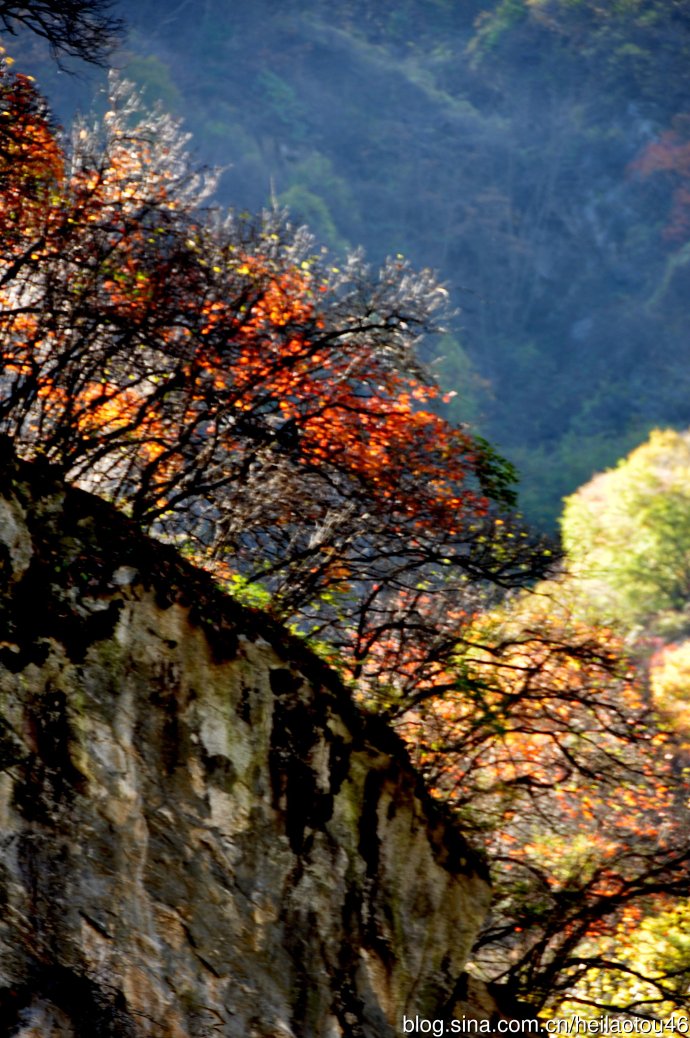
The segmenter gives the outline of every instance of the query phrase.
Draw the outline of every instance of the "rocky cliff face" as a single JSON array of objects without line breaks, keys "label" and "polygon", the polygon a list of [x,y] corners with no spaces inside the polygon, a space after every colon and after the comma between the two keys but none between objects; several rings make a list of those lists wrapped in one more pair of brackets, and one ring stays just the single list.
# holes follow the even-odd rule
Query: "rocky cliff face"
[{"label": "rocky cliff face", "polygon": [[421,791],[400,742],[380,724],[357,713],[333,675],[283,630],[220,595],[207,577],[178,560],[175,553],[138,535],[126,520],[99,500],[61,486],[50,471],[18,464],[7,456],[0,469],[0,1035],[65,1036],[323,1038],[400,1035],[403,1014],[437,1018],[451,1013],[466,955],[488,906],[485,868]]}]

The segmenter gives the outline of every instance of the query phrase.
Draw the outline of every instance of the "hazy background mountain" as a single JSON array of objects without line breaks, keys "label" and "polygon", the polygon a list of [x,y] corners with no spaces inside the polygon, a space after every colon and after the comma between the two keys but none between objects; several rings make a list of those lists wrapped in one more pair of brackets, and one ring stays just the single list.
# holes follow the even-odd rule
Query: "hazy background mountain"
[{"label": "hazy background mountain", "polygon": [[[451,412],[490,439],[520,469],[523,508],[532,521],[553,525],[562,496],[643,440],[654,425],[690,425],[688,312],[690,276],[690,3],[685,0],[622,0],[605,4],[589,0],[233,0],[123,0],[113,6],[131,30],[115,61],[146,93],[184,120],[200,162],[224,166],[218,201],[254,211],[275,196],[335,251],[362,243],[373,263],[397,251],[442,273],[459,313],[445,338],[432,344],[444,386],[458,391]],[[9,44],[20,70],[34,71],[63,123],[97,99],[102,76],[79,69],[78,79],[43,62],[36,43]]]}]

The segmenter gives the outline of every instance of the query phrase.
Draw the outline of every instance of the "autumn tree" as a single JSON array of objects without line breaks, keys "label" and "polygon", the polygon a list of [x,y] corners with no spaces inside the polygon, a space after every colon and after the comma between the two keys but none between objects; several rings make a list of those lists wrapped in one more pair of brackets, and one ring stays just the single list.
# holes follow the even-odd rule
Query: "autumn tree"
[{"label": "autumn tree", "polygon": [[666,962],[642,953],[655,915],[671,915],[690,882],[690,844],[688,840],[687,781],[676,765],[674,737],[658,725],[641,679],[613,631],[585,623],[572,614],[562,588],[554,581],[493,609],[475,615],[415,703],[398,717],[398,725],[434,792],[453,805],[464,828],[488,849],[494,887],[494,907],[472,953],[472,968],[491,980],[505,984],[541,1012],[616,1012],[645,1017],[667,1017],[684,1008],[687,964],[679,954]]},{"label": "autumn tree", "polygon": [[[474,637],[467,631],[445,671],[446,693],[439,700],[430,695],[406,721],[416,729],[418,759],[440,791],[458,803],[469,824],[480,818],[494,867],[497,901],[493,916],[478,943],[475,959],[490,976],[510,982],[545,1011],[623,1012],[642,1017],[683,1018],[689,963],[684,950],[684,901],[690,877],[685,671],[688,641],[663,648],[663,638],[684,636],[687,630],[688,434],[659,430],[615,468],[594,478],[566,502],[563,524],[565,559],[563,574],[532,593],[477,616]],[[666,932],[660,920],[673,921],[677,932]]]},{"label": "autumn tree", "polygon": [[648,440],[612,469],[597,475],[566,501],[562,522],[564,544],[571,563],[571,586],[590,616],[605,621],[615,619],[627,628],[682,630],[687,623],[686,609],[690,593],[690,499],[688,480],[690,473],[690,435],[672,430],[654,430]]},{"label": "autumn tree", "polygon": [[191,171],[184,152],[184,139],[166,116],[141,112],[127,87],[116,86],[101,126],[78,125],[69,150],[59,141],[32,83],[5,70],[2,81],[4,163],[0,215],[5,250],[0,271],[0,354],[3,366],[0,425],[26,457],[42,457],[62,467],[66,477],[109,497],[155,534],[173,539],[236,588],[262,588],[274,612],[328,643],[356,674],[378,640],[402,627],[424,642],[424,624],[413,610],[414,597],[437,586],[459,601],[475,586],[517,587],[544,570],[549,558],[504,511],[513,504],[512,471],[484,442],[431,410],[438,391],[417,362],[419,336],[436,328],[447,297],[430,272],[415,273],[398,257],[374,274],[357,252],[336,264],[276,210],[252,219],[202,210],[212,179]]}]

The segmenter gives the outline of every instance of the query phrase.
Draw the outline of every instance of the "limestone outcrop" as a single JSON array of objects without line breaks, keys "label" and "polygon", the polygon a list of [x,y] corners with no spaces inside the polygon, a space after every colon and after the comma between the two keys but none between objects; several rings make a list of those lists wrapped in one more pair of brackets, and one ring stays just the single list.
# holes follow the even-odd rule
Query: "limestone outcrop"
[{"label": "limestone outcrop", "polygon": [[0,1035],[82,1038],[198,1038],[219,1035],[234,1038],[387,1038],[401,1033],[402,1015],[439,1019],[451,1013],[468,951],[488,908],[489,890],[485,866],[423,791],[399,740],[377,720],[358,713],[333,673],[280,626],[222,596],[208,576],[181,561],[173,550],[145,538],[103,501],[62,485],[51,470],[19,463],[6,451],[0,470]]}]

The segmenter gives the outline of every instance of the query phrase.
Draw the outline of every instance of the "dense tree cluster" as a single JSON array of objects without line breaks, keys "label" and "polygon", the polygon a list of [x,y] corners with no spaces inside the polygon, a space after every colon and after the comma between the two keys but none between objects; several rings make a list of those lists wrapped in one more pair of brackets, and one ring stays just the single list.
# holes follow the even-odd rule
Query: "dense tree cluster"
[{"label": "dense tree cluster", "polygon": [[647,442],[637,448],[614,468],[596,476],[566,501],[562,522],[563,539],[572,563],[574,586],[581,594],[583,606],[592,618],[606,622],[616,621],[630,631],[640,627],[650,633],[653,628],[682,631],[688,624],[687,610],[690,597],[690,433],[656,429]]},{"label": "dense tree cluster", "polygon": [[562,497],[641,441],[653,425],[689,424],[687,381],[687,260],[682,233],[687,160],[690,36],[687,3],[665,0],[604,3],[593,0],[408,0],[398,3],[352,0],[334,5],[318,1],[232,5],[217,0],[171,7],[158,0],[122,0],[134,29],[126,58],[141,85],[185,117],[204,156],[227,167],[220,189],[232,204],[254,209],[264,204],[271,191],[333,246],[363,242],[370,257],[400,250],[416,264],[441,268],[463,310],[438,348],[445,385],[465,387],[449,406],[454,418],[478,417],[483,431],[522,470],[522,508],[539,523],[555,527]]},{"label": "dense tree cluster", "polygon": [[446,299],[430,273],[416,274],[395,258],[374,275],[357,252],[337,266],[274,210],[253,221],[199,211],[209,183],[189,170],[183,140],[167,117],[139,112],[127,88],[116,87],[100,127],[77,126],[71,151],[63,151],[31,82],[4,71],[2,81],[3,183],[0,220],[5,246],[1,275],[0,355],[3,367],[0,424],[26,456],[40,456],[60,465],[68,477],[123,504],[142,525],[178,541],[229,579],[265,588],[275,612],[322,636],[360,664],[384,632],[400,629],[422,632],[423,620],[413,606],[420,589],[442,584],[447,595],[462,599],[469,585],[519,586],[543,570],[548,557],[508,516],[498,520],[495,508],[512,503],[512,472],[485,443],[424,407],[439,392],[418,367],[414,346]]},{"label": "dense tree cluster", "polygon": [[488,849],[496,893],[493,911],[474,951],[474,968],[509,985],[538,1008],[553,1011],[619,1010],[642,1016],[672,1013],[685,1005],[690,957],[680,954],[668,966],[638,967],[640,925],[676,908],[690,881],[687,798],[689,792],[679,751],[678,728],[659,725],[641,675],[613,630],[582,620],[567,579],[560,578],[491,609],[483,609],[425,673],[425,681],[415,680],[416,700],[397,716],[398,726],[435,792],[453,804],[464,828]]}]

